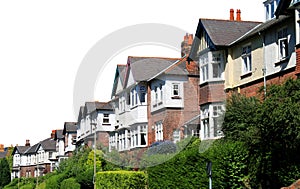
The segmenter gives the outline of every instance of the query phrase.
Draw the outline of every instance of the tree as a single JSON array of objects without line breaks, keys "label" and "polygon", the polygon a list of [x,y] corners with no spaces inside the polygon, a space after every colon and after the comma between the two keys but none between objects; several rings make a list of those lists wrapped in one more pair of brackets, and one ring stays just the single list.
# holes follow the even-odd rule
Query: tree
[{"label": "tree", "polygon": [[297,152],[300,146],[300,80],[289,79],[281,85],[274,85],[268,86],[266,98],[262,101],[254,97],[249,98],[239,95],[234,95],[228,101],[223,126],[223,130],[226,139],[245,142],[249,155],[247,168],[253,188],[277,188],[292,183],[295,179],[300,177],[300,174],[295,170],[300,170],[300,154]]},{"label": "tree", "polygon": [[3,188],[5,185],[9,184],[11,179],[10,178],[10,168],[8,162],[6,158],[2,158],[1,160],[0,158],[0,188]]}]

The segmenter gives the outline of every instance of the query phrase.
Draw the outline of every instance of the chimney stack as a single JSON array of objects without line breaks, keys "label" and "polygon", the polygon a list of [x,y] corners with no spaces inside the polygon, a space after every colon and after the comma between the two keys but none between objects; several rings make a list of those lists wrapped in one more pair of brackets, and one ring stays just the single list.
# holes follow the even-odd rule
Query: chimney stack
[{"label": "chimney stack", "polygon": [[56,130],[52,130],[51,135],[51,139],[54,139],[55,137]]},{"label": "chimney stack", "polygon": [[186,36],[185,34],[184,39],[181,44],[181,56],[184,57],[182,56],[186,55],[188,56],[190,52],[193,41],[193,34],[190,34],[186,33]]},{"label": "chimney stack", "polygon": [[234,9],[230,9],[230,21],[234,21]]},{"label": "chimney stack", "polygon": [[27,139],[25,145],[26,146],[30,146],[30,140]]},{"label": "chimney stack", "polygon": [[241,21],[241,10],[239,9],[237,9],[236,16],[236,21]]},{"label": "chimney stack", "polygon": [[4,152],[4,145],[2,144],[0,144],[0,152]]}]

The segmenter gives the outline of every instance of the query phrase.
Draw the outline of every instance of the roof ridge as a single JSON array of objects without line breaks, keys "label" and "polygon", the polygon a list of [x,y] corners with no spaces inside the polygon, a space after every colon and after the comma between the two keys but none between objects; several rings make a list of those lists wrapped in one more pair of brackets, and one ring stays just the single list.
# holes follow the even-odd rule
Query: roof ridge
[{"label": "roof ridge", "polygon": [[243,20],[239,21],[235,20],[221,19],[215,18],[217,19],[211,18],[199,18],[199,20],[205,20],[220,21],[235,22],[240,22],[255,23],[263,23],[260,21],[251,21]]}]

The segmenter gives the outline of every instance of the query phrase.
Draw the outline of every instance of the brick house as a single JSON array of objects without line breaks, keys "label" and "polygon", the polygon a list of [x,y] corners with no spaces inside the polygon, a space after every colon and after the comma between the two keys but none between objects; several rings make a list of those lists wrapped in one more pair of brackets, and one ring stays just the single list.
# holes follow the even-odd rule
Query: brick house
[{"label": "brick house", "polygon": [[113,124],[115,123],[115,114],[111,105],[107,102],[100,102],[97,101],[93,102],[86,102],[85,105],[81,107],[79,112],[77,124],[77,134],[76,145],[86,145],[91,147],[94,146],[94,136],[96,132],[96,144],[98,144],[102,147],[108,147],[109,136],[108,132],[112,131],[114,128]]},{"label": "brick house", "polygon": [[64,137],[64,154],[67,158],[68,157],[72,156],[73,152],[76,148],[76,144],[77,130],[77,122],[65,122],[62,134]]},{"label": "brick house", "polygon": [[222,136],[221,127],[221,115],[225,108],[224,105],[224,101],[226,97],[224,90],[227,80],[227,76],[225,71],[228,64],[229,47],[233,42],[241,37],[253,28],[257,26],[260,22],[241,21],[241,11],[237,9],[237,15],[235,20],[234,17],[234,10],[231,8],[229,20],[212,19],[199,19],[194,41],[192,45],[191,52],[189,56],[189,60],[192,60],[198,63],[200,74],[199,88],[200,86],[199,99],[201,122],[201,129],[200,136],[201,140],[218,138]]},{"label": "brick house", "polygon": [[29,140],[27,140],[25,146],[15,146],[15,147],[12,153],[13,157],[12,179],[19,177],[34,177],[41,176],[54,170],[56,161],[57,161],[56,157],[57,153],[56,148],[56,141],[54,140],[55,134],[55,130],[52,130],[51,137],[44,140],[32,146],[30,146]]},{"label": "brick house", "polygon": [[[131,151],[147,147],[156,141],[171,140],[177,142],[183,137],[184,123],[189,123],[188,121],[198,116],[199,112],[198,105],[198,88],[199,72],[194,70],[198,68],[193,62],[186,61],[186,58],[144,57],[137,57],[129,56],[126,65],[118,65],[116,71],[112,93],[112,97],[111,102],[114,108],[116,116],[116,123],[114,132],[110,132],[109,147],[110,150],[115,149],[119,151]],[[182,45],[184,48],[183,55],[189,50],[188,44],[191,45],[192,35],[188,35],[184,37],[184,41]]]}]

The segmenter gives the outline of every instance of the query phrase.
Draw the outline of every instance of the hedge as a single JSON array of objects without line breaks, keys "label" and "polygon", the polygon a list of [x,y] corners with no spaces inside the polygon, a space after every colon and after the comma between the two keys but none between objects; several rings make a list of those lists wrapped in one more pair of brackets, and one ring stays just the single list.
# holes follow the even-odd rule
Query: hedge
[{"label": "hedge", "polygon": [[110,188],[119,189],[138,189],[147,188],[147,177],[145,173],[140,171],[106,171],[104,172],[98,172],[96,178],[96,184],[98,189],[103,189],[107,188],[112,189]]},{"label": "hedge", "polygon": [[76,180],[75,178],[70,178],[63,180],[63,182],[61,184],[60,188],[65,189],[80,189],[80,185]]}]

